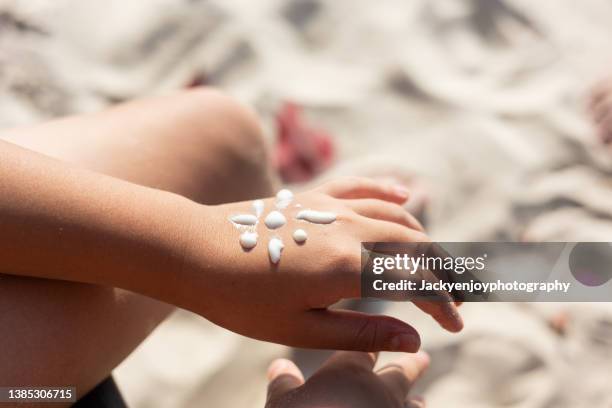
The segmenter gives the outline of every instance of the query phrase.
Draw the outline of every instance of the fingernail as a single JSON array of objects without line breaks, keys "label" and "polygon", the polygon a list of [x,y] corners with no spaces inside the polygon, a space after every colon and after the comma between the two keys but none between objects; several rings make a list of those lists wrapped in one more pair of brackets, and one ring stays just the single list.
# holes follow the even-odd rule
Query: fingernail
[{"label": "fingernail", "polygon": [[268,378],[271,379],[276,377],[278,373],[284,370],[288,365],[287,361],[283,359],[278,359],[273,362],[270,366],[268,370]]},{"label": "fingernail", "polygon": [[419,349],[420,345],[420,339],[418,336],[411,334],[404,333],[394,336],[391,340],[390,345],[391,351],[415,352]]},{"label": "fingernail", "polygon": [[415,357],[420,363],[425,364],[429,364],[430,360],[430,357],[428,353],[423,350],[419,350],[416,354],[415,352]]},{"label": "fingernail", "polygon": [[398,185],[393,186],[393,190],[396,195],[403,198],[408,198],[409,196],[409,191],[405,186],[401,185],[398,184]]}]

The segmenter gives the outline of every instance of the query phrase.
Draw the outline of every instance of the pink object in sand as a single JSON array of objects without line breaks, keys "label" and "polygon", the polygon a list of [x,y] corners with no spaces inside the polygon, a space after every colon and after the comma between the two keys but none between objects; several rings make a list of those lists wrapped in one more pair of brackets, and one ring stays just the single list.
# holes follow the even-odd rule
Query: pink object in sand
[{"label": "pink object in sand", "polygon": [[333,160],[335,151],[331,135],[324,130],[312,127],[303,120],[301,107],[293,103],[286,102],[281,108],[276,117],[278,136],[277,143],[274,153],[274,165],[284,182],[306,182],[329,167]]}]

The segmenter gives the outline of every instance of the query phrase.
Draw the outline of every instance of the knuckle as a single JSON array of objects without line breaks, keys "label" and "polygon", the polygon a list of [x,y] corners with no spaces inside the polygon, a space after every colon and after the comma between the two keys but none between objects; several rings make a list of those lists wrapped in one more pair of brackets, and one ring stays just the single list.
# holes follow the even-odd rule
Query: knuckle
[{"label": "knuckle", "polygon": [[345,176],[345,181],[351,188],[356,190],[361,189],[373,189],[378,187],[378,185],[373,179],[365,177],[353,176]]},{"label": "knuckle", "polygon": [[425,234],[419,231],[413,230],[406,230],[406,240],[412,242],[420,242],[427,243],[431,242],[431,239]]},{"label": "knuckle", "polygon": [[431,242],[431,239],[427,235],[420,231],[406,228],[401,228],[394,237],[394,239],[400,242],[427,243]]},{"label": "knuckle", "polygon": [[356,246],[354,247],[346,245],[342,245],[335,250],[335,254],[332,261],[332,267],[337,270],[342,271],[351,272],[359,271],[361,268],[361,262],[360,249]]},{"label": "knuckle", "polygon": [[419,231],[412,231],[413,238],[415,241],[416,242],[423,242],[428,243],[432,242],[431,238],[424,233]]},{"label": "knuckle", "polygon": [[351,190],[356,190],[362,187],[363,183],[364,183],[363,179],[355,176],[348,176],[341,179],[340,182],[344,185],[346,189]]},{"label": "knuckle", "polygon": [[347,190],[351,190],[353,187],[354,179],[357,177],[349,176],[342,176],[344,177],[339,177],[328,181],[321,185],[320,189],[326,192],[331,194]]},{"label": "knuckle", "polygon": [[349,206],[342,204],[342,208],[337,215],[337,221],[342,223],[346,227],[355,226],[359,221],[359,213],[353,208]]}]

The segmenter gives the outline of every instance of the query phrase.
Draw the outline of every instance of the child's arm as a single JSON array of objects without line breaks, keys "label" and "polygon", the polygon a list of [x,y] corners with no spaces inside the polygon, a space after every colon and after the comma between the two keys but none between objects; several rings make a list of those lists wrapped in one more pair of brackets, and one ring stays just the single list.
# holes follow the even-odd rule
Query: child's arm
[{"label": "child's arm", "polygon": [[161,297],[170,274],[180,269],[189,226],[195,204],[180,196],[134,184],[70,166],[64,163],[0,140],[0,269],[2,273],[92,283],[123,288]]},{"label": "child's arm", "polygon": [[[389,187],[362,180],[351,180],[330,183],[318,189],[297,195],[294,201],[304,207],[338,213],[338,221],[332,224],[304,226],[310,236],[305,244],[297,245],[291,235],[298,225],[295,216],[299,208],[292,206],[285,210],[288,225],[272,233],[260,222],[257,228],[259,243],[252,251],[244,252],[238,242],[239,233],[228,220],[234,214],[251,212],[251,203],[238,203],[216,206],[204,206],[173,194],[132,184],[73,167],[8,143],[0,143],[0,271],[11,274],[85,282],[124,288],[191,310],[233,331],[260,339],[294,346],[372,351],[377,350],[415,351],[419,345],[418,335],[412,327],[396,319],[342,311],[331,311],[326,308],[344,297],[359,297],[360,271],[360,241],[421,241],[427,239],[417,222],[396,203],[406,199]],[[461,329],[461,321],[453,303],[439,303],[426,309],[448,330]],[[278,266],[269,262],[267,241],[276,234],[286,243]],[[272,198],[265,201],[266,214],[275,206]]]}]

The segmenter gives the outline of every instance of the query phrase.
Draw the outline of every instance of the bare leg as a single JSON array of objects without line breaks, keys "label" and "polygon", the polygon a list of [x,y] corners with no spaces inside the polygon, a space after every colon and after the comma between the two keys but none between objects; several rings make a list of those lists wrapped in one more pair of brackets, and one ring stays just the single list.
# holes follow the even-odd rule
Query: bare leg
[{"label": "bare leg", "polygon": [[[274,189],[264,143],[254,115],[227,97],[213,90],[198,89],[164,97],[132,102],[101,113],[64,119],[37,126],[0,132],[0,138],[90,169],[137,183],[174,192],[206,204],[235,201],[270,195]],[[0,350],[3,355],[0,367],[0,385],[76,385],[81,396],[106,377],[172,310],[170,306],[126,291],[89,285],[0,275],[0,329],[12,336],[0,335]]]}]

